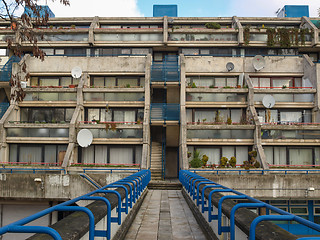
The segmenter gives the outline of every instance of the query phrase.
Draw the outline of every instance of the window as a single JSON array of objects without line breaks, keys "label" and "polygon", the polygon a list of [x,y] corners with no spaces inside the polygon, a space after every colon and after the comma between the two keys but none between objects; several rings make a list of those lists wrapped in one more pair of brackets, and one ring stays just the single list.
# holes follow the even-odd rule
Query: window
[{"label": "window", "polygon": [[276,123],[280,124],[295,123],[310,123],[312,120],[312,114],[311,110],[298,110],[278,109],[271,109],[273,110],[267,109],[269,110],[261,109],[257,109],[258,116],[259,116],[262,123]]},{"label": "window", "polygon": [[142,156],[142,146],[138,145],[134,146],[130,145],[126,146],[122,145],[92,145],[86,148],[79,148],[79,152],[80,152],[78,160],[79,163],[100,165],[107,164],[130,164],[128,165],[136,164],[140,164]]},{"label": "window", "polygon": [[263,77],[251,76],[251,78],[254,88],[298,88],[307,87],[305,83],[303,85],[303,83],[305,80],[303,82],[302,78],[292,77]]},{"label": "window", "polygon": [[190,77],[190,85],[194,84],[193,83],[198,87],[208,87],[212,88],[213,87],[217,88],[226,87],[237,87],[238,83],[238,76],[222,76],[216,77],[214,76],[210,77],[206,77],[200,76],[198,77]]},{"label": "window", "polygon": [[103,108],[87,108],[85,111],[85,121],[89,121],[98,120],[102,122],[115,122],[128,123],[133,123],[138,121],[143,122],[144,113],[144,109],[116,108],[109,109]]},{"label": "window", "polygon": [[21,121],[31,123],[33,123],[37,121],[40,122],[53,123],[70,122],[72,118],[75,109],[73,108],[21,108],[20,113],[20,117]]},{"label": "window", "polygon": [[31,76],[31,86],[41,86],[45,87],[52,86],[54,87],[61,86],[78,85],[79,83],[79,79],[75,79],[70,76],[58,76],[46,77],[40,76],[42,77],[37,77],[33,76],[32,78]]},{"label": "window", "polygon": [[100,76],[91,76],[91,86],[98,87],[117,87],[115,86],[122,87],[126,87],[128,88],[138,86],[143,87],[145,82],[145,78],[141,76],[128,76],[124,77],[110,76],[106,77]]},{"label": "window", "polygon": [[246,119],[246,113],[245,109],[231,109],[227,108],[229,109],[200,109],[202,110],[197,109],[187,110],[192,111],[189,115],[191,114],[191,122],[198,122],[203,123],[201,122],[210,123],[227,122],[228,118],[230,117],[232,121],[232,123],[242,123],[242,119]]},{"label": "window", "polygon": [[46,163],[47,164],[51,164],[55,165],[57,164],[61,165],[67,148],[67,145],[44,144],[10,144],[10,162],[30,163],[42,164]]}]

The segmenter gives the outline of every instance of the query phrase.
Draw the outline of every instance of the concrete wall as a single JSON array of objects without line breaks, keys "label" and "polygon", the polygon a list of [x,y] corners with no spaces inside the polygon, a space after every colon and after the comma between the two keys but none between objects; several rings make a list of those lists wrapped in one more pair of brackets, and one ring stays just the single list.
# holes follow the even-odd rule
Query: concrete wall
[{"label": "concrete wall", "polygon": [[[7,199],[34,199],[65,200],[74,198],[95,190],[92,186],[77,174],[59,175],[61,174],[0,174],[0,200]],[[112,174],[89,174],[93,179],[103,186],[123,178],[131,174],[132,173],[114,173]],[[36,178],[41,179],[42,182],[35,181]]]},{"label": "concrete wall", "polygon": [[[301,199],[305,200],[306,198],[309,200],[316,199],[320,199],[320,191],[319,184],[320,176],[318,175],[258,175],[249,174],[247,175],[218,175],[200,174],[205,177],[215,182],[223,185],[227,187],[232,188],[255,198],[264,199],[280,198],[287,199]],[[306,191],[310,187],[314,187],[316,191]]]},{"label": "concrete wall", "polygon": [[[188,57],[185,57],[186,69],[187,73],[230,73],[252,72],[256,72],[252,64],[253,57],[248,57],[244,58],[240,57],[213,57],[209,56],[207,57],[203,56],[199,57]],[[263,73],[303,73],[303,58],[299,57],[295,57],[273,56],[264,57],[266,63],[264,68],[258,72]],[[227,62],[232,62],[234,65],[234,69],[230,72],[227,71],[226,66]]]},{"label": "concrete wall", "polygon": [[63,73],[71,73],[72,68],[76,66],[81,67],[83,71],[88,71],[91,73],[97,72],[101,73],[114,72],[128,73],[133,72],[137,72],[144,73],[144,70],[146,61],[146,57],[93,57],[89,58],[85,57],[80,57],[50,56],[42,62],[38,59],[29,57],[26,62],[30,73],[59,73],[60,75]]}]

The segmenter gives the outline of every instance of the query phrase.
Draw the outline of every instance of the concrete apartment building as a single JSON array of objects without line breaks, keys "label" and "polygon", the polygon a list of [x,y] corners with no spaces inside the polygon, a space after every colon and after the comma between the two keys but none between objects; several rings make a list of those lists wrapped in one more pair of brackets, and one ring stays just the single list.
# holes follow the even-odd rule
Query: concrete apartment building
[{"label": "concrete apartment building", "polygon": [[[299,167],[311,169],[320,164],[320,117],[319,112],[320,66],[318,62],[320,57],[319,18],[300,17],[272,18],[247,18],[237,17],[205,18],[165,17],[138,18],[51,18],[48,27],[36,29],[42,36],[37,44],[48,54],[43,62],[30,56],[28,52],[31,46],[25,43],[26,53],[21,60],[13,57],[11,52],[1,58],[4,65],[0,82],[1,119],[0,124],[1,163],[24,163],[38,165],[70,167],[79,164],[90,164],[94,165],[113,164],[137,165],[144,169],[151,168],[154,179],[176,178],[179,170],[189,168],[190,155],[196,150],[209,157],[208,164],[219,165],[221,157],[236,157],[238,166],[248,159],[248,152],[256,150],[261,169]],[[300,215],[320,223],[320,191],[314,191],[305,197],[307,187],[317,185],[317,177],[304,175],[287,178],[279,175],[273,175],[267,190],[259,192],[259,176],[248,176],[241,183],[240,176],[216,176],[228,186],[240,180],[238,188],[250,185],[254,190],[249,190],[254,197],[272,201],[288,211],[294,206]],[[24,79],[28,75],[25,90],[26,96],[21,102],[10,96],[20,90],[10,84],[6,71],[12,72],[14,78]],[[7,37],[19,42],[19,32],[14,36],[7,22],[0,22],[0,48],[7,48]],[[83,129],[89,129],[93,136],[92,144],[86,148],[79,147],[76,134]],[[295,29],[296,33],[286,36],[286,30],[277,41],[271,34],[282,29]],[[73,78],[70,73],[74,67],[81,67],[82,73],[81,78]],[[212,29],[204,26],[208,23],[218,23],[222,28]],[[271,101],[269,109],[262,100]],[[283,192],[273,193],[283,187]]]}]

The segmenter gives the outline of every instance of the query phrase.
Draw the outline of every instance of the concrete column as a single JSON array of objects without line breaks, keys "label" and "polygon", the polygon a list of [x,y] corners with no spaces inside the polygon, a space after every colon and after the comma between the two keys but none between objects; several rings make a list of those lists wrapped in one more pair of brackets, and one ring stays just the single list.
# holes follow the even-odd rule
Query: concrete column
[{"label": "concrete column", "polygon": [[163,21],[163,43],[166,44],[167,44],[168,38],[168,17],[166,16],[164,16]]},{"label": "concrete column", "polygon": [[234,28],[238,28],[239,32],[238,33],[238,44],[241,45],[244,43],[243,29],[242,25],[239,20],[236,16],[233,16],[233,26]]},{"label": "concrete column", "polygon": [[179,153],[180,151],[179,158],[179,165],[181,169],[188,169],[189,165],[187,155],[187,133],[186,112],[186,73],[185,60],[185,56],[182,54],[180,54],[180,71],[181,87],[180,92],[181,90],[180,97],[180,134]]},{"label": "concrete column", "polygon": [[145,70],[145,107],[144,111],[143,132],[143,145],[142,154],[141,169],[148,169],[150,166],[150,143],[151,139],[150,132],[150,108],[151,96],[150,87],[151,71],[152,57],[150,53],[147,57],[146,61]]},{"label": "concrete column", "polygon": [[313,46],[317,45],[319,41],[319,29],[312,23],[308,17],[303,16],[301,19],[300,29],[301,28],[307,28],[313,30],[313,34],[312,45]]},{"label": "concrete column", "polygon": [[88,41],[90,45],[94,45],[94,29],[98,27],[99,25],[99,17],[97,16],[96,15],[93,19],[89,28],[89,32]]},{"label": "concrete column", "polygon": [[266,157],[262,146],[261,137],[261,124],[259,121],[257,113],[254,104],[254,90],[252,82],[248,74],[245,74],[245,80],[248,86],[249,91],[248,94],[248,105],[254,121],[255,126],[254,135],[254,145],[260,157],[261,163],[263,169],[269,169],[269,167],[266,161]]}]

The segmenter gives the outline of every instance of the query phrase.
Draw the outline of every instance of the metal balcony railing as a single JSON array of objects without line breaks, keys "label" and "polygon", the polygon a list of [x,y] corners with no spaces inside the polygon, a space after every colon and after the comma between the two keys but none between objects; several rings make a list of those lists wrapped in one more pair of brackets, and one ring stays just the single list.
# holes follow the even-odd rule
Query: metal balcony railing
[{"label": "metal balcony railing", "polygon": [[9,107],[10,104],[8,103],[0,103],[0,120],[2,118],[6,111]]},{"label": "metal balcony railing", "polygon": [[0,74],[0,81],[3,82],[9,82],[11,78],[12,72],[12,64],[20,61],[20,57],[16,56],[11,56],[13,57],[10,57],[6,64],[2,67]]},{"label": "metal balcony railing", "polygon": [[151,106],[151,120],[155,120],[174,121],[179,121],[180,119],[180,104],[176,104],[158,103],[152,103]]},{"label": "metal balcony railing", "polygon": [[164,61],[159,63],[154,62],[151,67],[151,82],[179,82],[180,84],[180,67],[178,63],[178,56],[166,56]]}]

